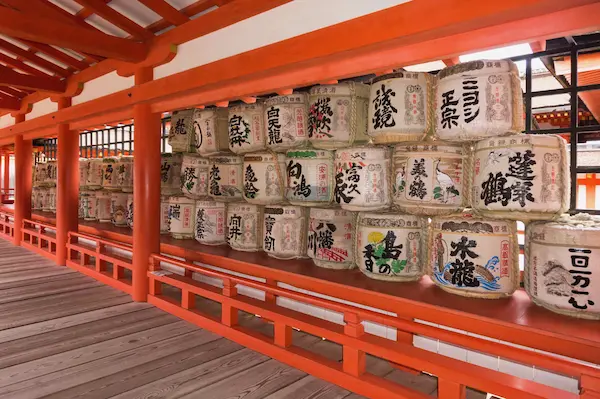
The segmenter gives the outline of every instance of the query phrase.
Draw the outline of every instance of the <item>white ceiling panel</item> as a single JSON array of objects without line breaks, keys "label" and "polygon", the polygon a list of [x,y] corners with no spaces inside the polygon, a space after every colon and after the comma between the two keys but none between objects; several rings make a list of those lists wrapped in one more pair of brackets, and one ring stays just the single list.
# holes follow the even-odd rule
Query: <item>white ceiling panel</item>
[{"label": "white ceiling panel", "polygon": [[86,17],[86,22],[107,34],[113,35],[119,37],[128,37],[129,34],[116,26],[97,15],[94,14],[87,18]]},{"label": "white ceiling panel", "polygon": [[80,4],[73,0],[48,0],[52,3],[72,14],[75,14],[84,8]]},{"label": "white ceiling panel", "polygon": [[107,4],[115,10],[119,12],[131,20],[144,27],[145,27],[161,19],[162,17],[144,5],[136,1],[126,0],[114,0]]}]

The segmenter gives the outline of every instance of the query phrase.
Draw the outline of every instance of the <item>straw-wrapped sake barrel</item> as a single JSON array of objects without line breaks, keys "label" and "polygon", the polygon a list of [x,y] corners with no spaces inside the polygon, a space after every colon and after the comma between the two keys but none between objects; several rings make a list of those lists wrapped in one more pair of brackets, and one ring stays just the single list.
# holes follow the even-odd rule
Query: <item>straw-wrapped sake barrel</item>
[{"label": "straw-wrapped sake barrel", "polygon": [[311,208],[309,218],[307,238],[307,254],[313,261],[316,266],[332,269],[351,269],[355,267],[354,238],[356,214],[352,212],[340,209]]},{"label": "straw-wrapped sake barrel", "polygon": [[258,101],[253,104],[243,104],[229,108],[229,122],[228,126],[229,138],[229,149],[236,154],[243,154],[251,152],[264,150],[266,146],[264,127],[264,103]]},{"label": "straw-wrapped sake barrel", "polygon": [[98,200],[95,192],[91,191],[81,191],[82,211],[82,218],[87,221],[93,221],[98,219],[97,212],[98,204]]},{"label": "straw-wrapped sake barrel", "polygon": [[354,82],[345,82],[340,84],[330,85],[319,85],[310,89],[307,132],[310,141],[315,148],[328,149],[344,148],[368,140],[367,131],[367,112],[370,88],[366,84]]},{"label": "straw-wrapped sake barrel", "polygon": [[80,158],[79,161],[79,186],[80,190],[82,189],[86,189],[87,187],[87,182],[90,169],[90,160],[85,158]]},{"label": "straw-wrapped sake barrel", "polygon": [[85,186],[90,190],[101,190],[103,185],[103,159],[93,158],[88,160],[89,164],[87,178]]},{"label": "straw-wrapped sake barrel", "polygon": [[487,139],[477,142],[473,158],[473,171],[471,204],[474,210],[485,217],[518,220],[552,219],[559,216],[568,208],[569,200],[570,176],[566,141],[559,136],[553,135],[519,135],[512,137]]},{"label": "straw-wrapped sake barrel", "polygon": [[97,217],[99,222],[105,222],[107,223],[112,221],[112,206],[111,199],[112,201],[111,195],[112,196],[111,192],[106,191],[102,190],[95,193],[97,201]]},{"label": "straw-wrapped sake barrel", "polygon": [[46,206],[47,199],[48,195],[48,191],[47,188],[42,187],[38,187],[40,188],[37,188],[38,192],[37,200],[38,202],[36,206],[36,210],[40,210],[43,211]]},{"label": "straw-wrapped sake barrel", "polygon": [[197,112],[194,122],[194,126],[196,139],[196,152],[201,156],[206,157],[229,151],[228,111],[224,108],[203,109]]},{"label": "straw-wrapped sake barrel", "polygon": [[263,243],[263,249],[269,256],[280,259],[294,259],[306,257],[307,211],[305,207],[291,206],[268,206],[264,208]]},{"label": "straw-wrapped sake barrel", "polygon": [[194,238],[195,222],[195,200],[182,196],[171,196],[169,199],[169,220],[171,236],[176,239],[183,239]]},{"label": "straw-wrapped sake barrel", "polygon": [[127,225],[131,228],[133,229],[134,211],[134,196],[133,194],[129,194],[127,198]]},{"label": "straw-wrapped sake barrel", "polygon": [[335,179],[334,200],[344,209],[354,211],[368,211],[386,209],[391,205],[391,181],[390,152],[387,147],[368,147],[354,147],[336,151],[335,162]]},{"label": "straw-wrapped sake barrel", "polygon": [[209,168],[209,196],[216,200],[231,201],[243,200],[243,158],[239,156],[216,156],[209,158],[210,165]]},{"label": "straw-wrapped sake barrel", "polygon": [[428,239],[428,271],[432,280],[444,290],[461,296],[495,299],[511,295],[519,285],[518,245],[516,230],[516,222],[486,219],[474,217],[468,210],[460,214],[433,218],[429,226]]},{"label": "straw-wrapped sake barrel", "polygon": [[208,187],[209,163],[208,159],[200,157],[194,154],[185,154],[183,157],[183,161],[181,171],[181,190],[186,197],[197,199],[208,195]]},{"label": "straw-wrapped sake barrel", "polygon": [[196,216],[194,233],[194,237],[199,243],[207,245],[218,245],[226,243],[226,205],[224,202],[216,201],[203,201],[196,201]]},{"label": "straw-wrapped sake barrel", "polygon": [[124,192],[129,193],[133,192],[133,176],[134,172],[133,168],[134,164],[134,160],[133,156],[120,156],[117,165],[117,186]]},{"label": "straw-wrapped sake barrel", "polygon": [[379,280],[400,282],[417,280],[424,274],[424,256],[426,252],[424,247],[423,230],[426,220],[417,216],[383,212],[360,212],[356,224],[356,261],[362,273],[371,278]]},{"label": "straw-wrapped sake barrel", "polygon": [[554,312],[581,318],[600,320],[600,217],[582,214],[572,216],[564,215],[555,222],[533,222],[526,226],[524,283],[527,292],[536,304],[544,307]]},{"label": "straw-wrapped sake barrel", "polygon": [[39,187],[33,187],[32,190],[32,210],[39,210],[43,209],[43,189]]},{"label": "straw-wrapped sake barrel", "polygon": [[48,187],[46,191],[46,199],[45,204],[42,211],[47,212],[56,213],[56,187]]},{"label": "straw-wrapped sake barrel", "polygon": [[306,146],[308,142],[307,127],[308,94],[304,93],[295,93],[295,94],[276,96],[268,99],[265,103],[265,123],[267,147],[274,151],[284,151],[293,148]]},{"label": "straw-wrapped sake barrel", "polygon": [[478,60],[459,64],[445,68],[438,73],[436,83],[436,134],[440,139],[450,141],[473,141],[489,137],[502,136],[519,133],[524,129],[523,107],[520,78],[517,66],[511,60]]},{"label": "straw-wrapped sake barrel", "polygon": [[108,157],[102,159],[102,172],[103,176],[102,185],[103,189],[111,191],[120,191],[121,187],[119,186],[117,177],[118,175],[117,168],[118,170],[118,157]]},{"label": "straw-wrapped sake barrel", "polygon": [[308,206],[313,206],[326,205],[332,202],[334,190],[334,152],[326,150],[307,149],[303,150],[299,149],[286,152],[286,179],[287,177],[286,197],[289,202],[295,205]]},{"label": "straw-wrapped sake barrel", "polygon": [[368,121],[368,133],[375,143],[393,143],[407,141],[421,141],[432,129],[434,120],[433,103],[433,76],[427,73],[417,72],[401,71],[376,77],[371,81]]},{"label": "straw-wrapped sake barrel", "polygon": [[261,206],[257,205],[241,203],[232,203],[227,205],[227,243],[233,249],[241,251],[251,251],[253,252],[262,250],[263,242],[263,211]]},{"label": "straw-wrapped sake barrel", "polygon": [[182,164],[182,154],[163,153],[161,156],[161,195],[176,195],[181,193],[180,180],[180,176]]},{"label": "straw-wrapped sake barrel", "polygon": [[33,176],[33,186],[36,187],[44,187],[47,176],[46,172],[47,164],[45,163],[39,163],[35,165]]},{"label": "straw-wrapped sake barrel", "polygon": [[161,196],[160,209],[160,234],[170,234],[170,225],[169,208],[170,210],[169,203],[169,196]]},{"label": "straw-wrapped sake barrel", "polygon": [[58,166],[57,161],[48,161],[46,165],[46,178],[43,184],[49,187],[55,187],[57,183],[57,168]]},{"label": "straw-wrapped sake barrel", "polygon": [[249,203],[261,205],[275,204],[283,202],[285,198],[285,186],[286,176],[285,155],[271,152],[260,152],[260,153],[245,154],[243,166],[243,183],[244,199]]},{"label": "straw-wrapped sake barrel", "polygon": [[393,157],[392,193],[394,205],[403,212],[420,215],[445,215],[460,211],[468,206],[469,182],[467,175],[468,147],[460,144],[454,144],[442,142],[414,142],[395,145]]},{"label": "straw-wrapped sake barrel", "polygon": [[[82,199],[82,194],[80,191],[78,194],[78,219],[83,219],[84,209]],[[35,199],[34,197],[36,193],[35,194],[32,188],[32,208],[30,209],[34,210],[35,206]]]},{"label": "straw-wrapped sake barrel", "polygon": [[113,193],[111,196],[111,204],[112,224],[116,226],[127,226],[127,205],[128,193]]},{"label": "straw-wrapped sake barrel", "polygon": [[174,111],[171,118],[171,124],[168,136],[168,142],[171,147],[173,152],[194,152],[196,148],[194,125],[194,120],[199,111],[194,109],[185,109],[187,110]]}]

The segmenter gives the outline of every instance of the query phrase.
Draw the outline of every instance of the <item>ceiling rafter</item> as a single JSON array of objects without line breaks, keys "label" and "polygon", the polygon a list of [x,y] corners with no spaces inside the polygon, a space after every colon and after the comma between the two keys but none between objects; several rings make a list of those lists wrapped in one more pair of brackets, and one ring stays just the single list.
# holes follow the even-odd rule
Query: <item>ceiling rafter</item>
[{"label": "ceiling rafter", "polygon": [[37,76],[27,75],[16,72],[9,68],[0,65],[0,84],[17,88],[24,88],[59,93],[64,93],[66,89],[66,82],[57,80],[53,78]]},{"label": "ceiling rafter", "polygon": [[177,26],[189,21],[190,19],[189,17],[172,6],[164,0],[137,0],[141,3],[159,15],[165,20],[171,24]]},{"label": "ceiling rafter", "polygon": [[77,70],[83,70],[90,65],[73,57],[44,43],[40,43],[27,40],[21,40],[22,43],[30,47],[30,49],[33,49],[57,60]]},{"label": "ceiling rafter", "polygon": [[[219,6],[219,7],[232,2],[233,0],[200,0],[186,7],[185,7],[178,11],[187,17],[191,17],[204,11],[210,8],[215,6]],[[162,19],[149,25],[147,29],[155,33],[167,28],[172,25],[167,19]]]},{"label": "ceiling rafter", "polygon": [[32,53],[17,46],[7,41],[0,38],[0,48],[1,48],[15,55],[16,56],[35,64],[62,77],[68,77],[71,73],[65,69]]},{"label": "ceiling rafter", "polygon": [[24,98],[27,94],[28,93],[6,86],[0,86],[0,92],[10,95],[19,99],[20,99]]},{"label": "ceiling rafter", "polygon": [[17,59],[8,56],[0,52],[0,62],[1,62],[12,67],[34,76],[50,77],[53,76],[48,74],[36,68],[30,66]]},{"label": "ceiling rafter", "polygon": [[4,96],[0,96],[0,109],[16,111],[20,109],[21,107],[21,101],[13,97]]}]

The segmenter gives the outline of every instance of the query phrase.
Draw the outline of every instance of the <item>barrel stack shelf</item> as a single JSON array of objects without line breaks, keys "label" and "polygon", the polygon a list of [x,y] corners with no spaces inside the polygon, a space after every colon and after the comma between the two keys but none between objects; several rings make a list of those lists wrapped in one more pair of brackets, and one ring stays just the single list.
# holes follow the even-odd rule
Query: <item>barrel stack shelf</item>
[{"label": "barrel stack shelf", "polygon": [[[471,181],[471,163],[480,151],[505,152],[492,132],[477,139],[492,140],[481,146],[463,137],[442,137],[443,145],[430,140],[437,120],[433,114],[422,116],[423,131],[410,131],[400,139],[392,129],[373,138],[377,146],[365,146],[367,132],[355,131],[336,120],[336,128],[348,132],[340,141],[330,140],[333,135],[312,132],[319,138],[311,140],[302,133],[297,121],[318,126],[324,116],[365,124],[375,110],[368,110],[373,93],[365,82],[393,85],[394,79],[409,79],[415,103],[429,101],[431,106],[449,98],[431,99],[443,77],[390,69],[403,64],[396,55],[380,60],[371,57],[394,49],[352,47],[345,54],[319,61],[318,54],[304,62],[262,69],[263,64],[249,64],[247,75],[239,79],[216,71],[220,65],[236,66],[250,57],[246,53],[195,69],[193,76],[212,76],[200,84],[186,70],[167,81],[153,80],[148,64],[132,69],[136,83],[134,89],[74,106],[60,102],[57,122],[37,118],[16,123],[16,167],[31,163],[24,155],[27,139],[44,137],[45,161],[31,167],[34,181],[25,179],[18,168],[15,205],[0,206],[0,236],[226,338],[369,398],[428,397],[419,392],[378,376],[371,364],[373,356],[411,374],[428,373],[437,377],[438,398],[464,398],[466,386],[506,398],[600,398],[600,321],[571,317],[538,306],[522,286],[522,273],[518,273],[518,254],[534,249],[518,245],[516,221],[493,216],[496,208],[471,201],[474,192],[483,202],[484,194],[447,183],[433,193],[440,206],[419,206],[395,195],[410,184],[404,173],[416,154],[438,180]],[[564,47],[514,58],[525,62],[524,116],[519,103],[504,130],[531,135],[512,146],[538,145],[548,150],[550,162],[565,162],[564,179],[545,187],[550,190],[570,181],[563,198],[552,191],[547,197],[559,204],[506,218],[555,219],[561,213],[594,212],[577,208],[577,135],[595,130],[579,126],[576,118],[564,130],[541,131],[532,125],[532,97],[549,94],[571,94],[571,115],[577,115],[579,93],[599,89],[599,85],[578,86],[578,57],[599,49],[600,43]],[[449,286],[440,242],[458,231],[470,246],[474,237],[490,233],[501,242],[502,254],[481,271],[495,295]],[[532,92],[532,61],[541,57],[571,56],[572,79],[569,87],[551,93]],[[367,243],[395,244],[379,231],[383,227],[402,235],[404,250],[412,250],[411,258],[401,264],[384,265],[395,272],[375,273],[362,258]],[[465,360],[468,352],[567,377],[578,385],[573,390]],[[340,346],[342,361],[299,347],[294,329],[332,342]],[[229,241],[227,208],[243,215],[247,235],[235,250]],[[323,225],[336,234],[335,255],[326,260],[317,256],[316,236]],[[359,173],[363,180],[375,178],[374,187],[386,187],[386,195],[334,189],[342,183],[335,180],[346,178],[347,189]],[[294,122],[283,138],[273,136],[281,127],[263,116],[270,111],[283,115],[283,103]],[[341,109],[316,111],[319,121],[302,120],[294,110],[310,103],[311,111],[332,98]],[[552,158],[553,147],[535,134],[569,134],[570,164],[567,164],[567,147],[560,138],[556,152],[562,156],[559,161]],[[267,244],[271,231],[298,237],[293,248]],[[446,344],[466,355],[446,356],[417,342],[433,342],[436,347]],[[259,330],[242,324],[240,314],[254,315],[263,322]],[[284,48],[280,42],[250,52],[259,57]],[[469,71],[515,64],[504,59]],[[320,38],[358,25],[345,26],[325,33],[317,31],[312,38]],[[464,225],[483,224],[492,230],[466,230]],[[203,224],[199,230],[197,204],[201,203]],[[199,298],[216,304],[210,309],[200,306]],[[305,189],[308,180],[317,194],[312,196]],[[366,174],[366,171],[388,169],[387,174]],[[480,213],[462,212],[468,203]],[[315,249],[311,260],[306,254],[306,247]],[[73,139],[69,129],[83,132]],[[239,139],[231,141],[232,125]],[[119,127],[93,128],[104,123]],[[430,98],[417,97],[424,89]],[[213,141],[207,143],[205,127]]]}]

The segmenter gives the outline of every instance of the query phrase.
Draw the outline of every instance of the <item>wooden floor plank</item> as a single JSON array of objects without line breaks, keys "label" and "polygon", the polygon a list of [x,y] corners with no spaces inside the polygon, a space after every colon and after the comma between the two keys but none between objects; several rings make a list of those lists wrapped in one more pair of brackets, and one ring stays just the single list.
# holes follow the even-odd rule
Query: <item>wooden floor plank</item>
[{"label": "wooden floor plank", "polygon": [[2,295],[0,298],[0,304],[20,301],[52,295],[76,291],[83,289],[102,286],[100,282],[88,279],[70,279],[72,280],[50,282],[40,287],[34,286],[18,287],[2,291]]},{"label": "wooden floor plank", "polygon": [[76,278],[80,278],[82,274],[76,273],[71,273],[67,274],[63,274],[59,275],[28,279],[24,280],[13,281],[13,282],[0,283],[0,291],[6,289],[35,285],[41,285],[47,282],[56,281],[66,281],[70,279]]},{"label": "wooden floor plank", "polygon": [[267,399],[286,399],[290,398],[299,399],[341,399],[347,397],[351,392],[313,376],[308,375],[303,378],[289,385],[264,398]]},{"label": "wooden floor plank", "polygon": [[8,273],[0,275],[0,283],[4,283],[13,282],[30,279],[30,278],[35,277],[37,278],[68,274],[76,273],[77,272],[69,268],[52,268],[43,271],[35,270],[31,271],[17,272]]}]

